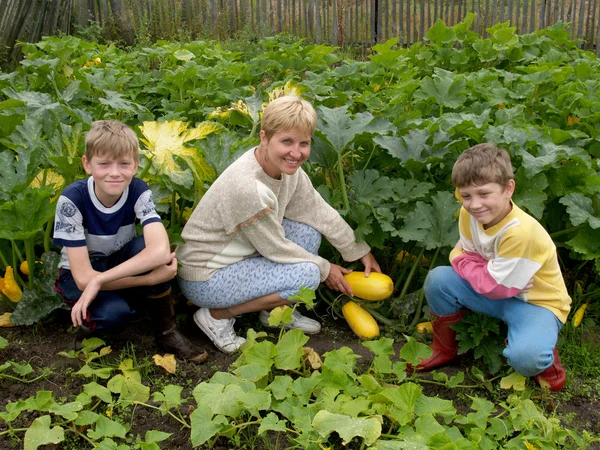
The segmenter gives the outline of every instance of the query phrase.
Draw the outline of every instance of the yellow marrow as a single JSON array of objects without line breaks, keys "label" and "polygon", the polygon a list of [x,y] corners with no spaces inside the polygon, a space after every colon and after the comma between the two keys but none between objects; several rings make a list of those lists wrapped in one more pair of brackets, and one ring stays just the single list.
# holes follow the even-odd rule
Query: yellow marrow
[{"label": "yellow marrow", "polygon": [[389,276],[372,271],[369,277],[365,277],[364,272],[359,272],[355,271],[345,275],[344,276],[351,288],[355,296],[364,300],[372,300],[374,301],[383,300],[391,296],[394,289],[394,285],[392,280]]},{"label": "yellow marrow", "polygon": [[375,320],[368,311],[352,301],[348,301],[342,308],[343,315],[353,332],[361,339],[370,339],[379,336],[379,327]]},{"label": "yellow marrow", "polygon": [[425,321],[427,322],[422,322],[417,325],[416,327],[416,331],[421,334],[433,334],[433,330],[432,323],[429,321]]}]

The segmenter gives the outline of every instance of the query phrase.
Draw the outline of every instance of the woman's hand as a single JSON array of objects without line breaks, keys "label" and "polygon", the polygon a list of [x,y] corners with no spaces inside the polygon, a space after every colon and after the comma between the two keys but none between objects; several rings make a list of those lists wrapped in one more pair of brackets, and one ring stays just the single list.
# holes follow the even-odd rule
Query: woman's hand
[{"label": "woman's hand", "polygon": [[374,257],[371,252],[370,252],[361,258],[361,261],[365,268],[364,272],[366,277],[370,276],[371,271],[375,271],[376,272],[381,273],[381,270],[379,265]]},{"label": "woman's hand", "polygon": [[521,292],[522,293],[526,294],[527,293],[533,288],[534,282],[534,277],[532,277],[528,282]]},{"label": "woman's hand", "polygon": [[344,277],[344,275],[353,272],[350,270],[335,264],[330,264],[330,271],[328,276],[325,282],[328,287],[333,290],[349,295],[353,295],[352,289]]}]

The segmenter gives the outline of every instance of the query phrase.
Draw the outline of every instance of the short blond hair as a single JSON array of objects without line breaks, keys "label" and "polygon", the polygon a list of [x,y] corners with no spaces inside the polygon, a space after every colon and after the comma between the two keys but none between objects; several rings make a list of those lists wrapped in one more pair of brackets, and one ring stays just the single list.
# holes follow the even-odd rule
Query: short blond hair
[{"label": "short blond hair", "polygon": [[462,153],[454,164],[452,171],[452,182],[454,186],[459,188],[472,185],[478,186],[490,183],[498,183],[505,188],[510,180],[515,178],[509,154],[506,150],[498,148],[494,143],[482,143],[469,148]]},{"label": "short blond hair", "polygon": [[139,143],[138,138],[133,130],[125,124],[117,120],[100,120],[92,123],[92,126],[86,135],[85,142],[85,155],[88,160],[95,156],[104,155],[114,158],[118,158],[131,155],[136,162],[139,162]]},{"label": "short blond hair", "polygon": [[261,125],[261,129],[265,134],[267,139],[271,139],[274,134],[280,131],[299,130],[308,134],[312,135],[316,129],[317,121],[317,113],[311,104],[307,101],[297,96],[291,95],[287,95],[278,98],[267,104],[263,111]]}]

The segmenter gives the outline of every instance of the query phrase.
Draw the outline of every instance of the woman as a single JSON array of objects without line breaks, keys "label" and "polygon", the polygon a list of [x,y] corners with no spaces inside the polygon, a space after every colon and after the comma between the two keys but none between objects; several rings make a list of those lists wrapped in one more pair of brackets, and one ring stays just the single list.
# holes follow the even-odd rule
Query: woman
[{"label": "woman", "polygon": [[[177,258],[181,264],[178,275],[183,295],[200,308],[194,315],[195,322],[219,350],[229,354],[238,349],[246,339],[235,335],[233,328],[234,317],[246,313],[260,311],[260,322],[268,327],[269,311],[278,306],[294,304],[288,299],[304,287],[316,289],[322,280],[332,289],[351,295],[352,291],[343,276],[350,271],[317,256],[322,234],[332,243],[346,261],[362,260],[367,275],[372,270],[381,271],[366,242],[356,243],[353,231],[337,212],[322,199],[301,167],[310,154],[311,137],[316,128],[317,114],[309,103],[296,96],[284,96],[273,101],[264,108],[259,146],[248,151],[224,171],[203,197],[181,234],[186,243],[177,249]],[[294,311],[293,320],[287,327],[300,329],[309,334],[318,333],[321,328],[319,323]]]}]

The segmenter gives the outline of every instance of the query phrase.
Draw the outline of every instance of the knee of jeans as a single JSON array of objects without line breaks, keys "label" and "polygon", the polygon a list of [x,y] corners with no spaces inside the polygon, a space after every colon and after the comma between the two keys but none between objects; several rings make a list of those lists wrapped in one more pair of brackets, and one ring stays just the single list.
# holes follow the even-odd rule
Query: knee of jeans
[{"label": "knee of jeans", "polygon": [[110,307],[105,310],[100,314],[93,314],[91,319],[96,325],[96,329],[100,331],[112,331],[121,329],[127,324],[132,317],[134,313],[128,303],[123,300],[122,302],[113,302]]},{"label": "knee of jeans", "polygon": [[509,345],[504,351],[504,355],[507,359],[508,364],[514,368],[520,374],[528,377],[536,375],[540,373],[552,364],[553,357],[551,353],[546,352],[538,348],[530,343],[529,345],[521,345],[515,346]]},{"label": "knee of jeans", "polygon": [[427,298],[433,294],[440,291],[445,286],[448,281],[448,270],[453,271],[452,267],[448,266],[438,266],[431,270],[427,275],[424,285],[424,291]]}]

